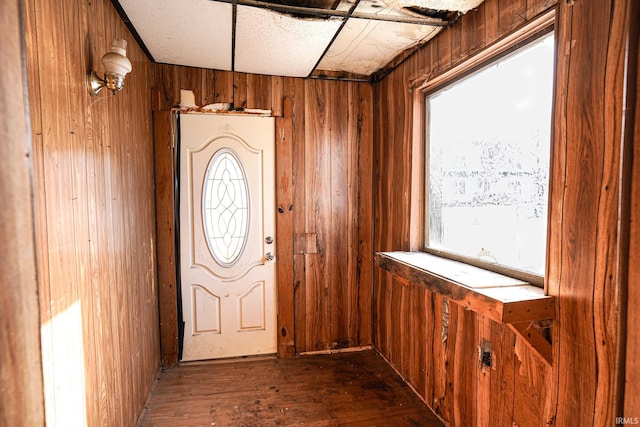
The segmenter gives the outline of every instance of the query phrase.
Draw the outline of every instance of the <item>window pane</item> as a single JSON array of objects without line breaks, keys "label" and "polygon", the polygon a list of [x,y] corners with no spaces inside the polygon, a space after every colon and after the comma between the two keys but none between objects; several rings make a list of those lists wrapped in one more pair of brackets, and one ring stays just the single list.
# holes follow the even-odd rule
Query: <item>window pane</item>
[{"label": "window pane", "polygon": [[428,166],[428,239],[427,246],[541,275],[544,274],[546,242],[550,143],[554,46],[552,33],[506,58],[427,98],[429,115]]},{"label": "window pane", "polygon": [[246,244],[249,216],[248,189],[243,166],[233,151],[229,149],[222,149],[215,154],[209,164],[205,178],[203,193],[203,221],[206,240],[210,250],[216,261],[223,266],[229,266],[238,260]]}]

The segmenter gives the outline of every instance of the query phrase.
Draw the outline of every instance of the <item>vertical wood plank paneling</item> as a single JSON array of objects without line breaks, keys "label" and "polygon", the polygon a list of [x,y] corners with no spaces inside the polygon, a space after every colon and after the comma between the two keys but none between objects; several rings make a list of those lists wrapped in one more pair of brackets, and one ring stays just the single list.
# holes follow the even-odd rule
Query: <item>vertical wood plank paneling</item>
[{"label": "vertical wood plank paneling", "polygon": [[453,67],[460,63],[464,58],[462,54],[462,21],[459,21],[447,29],[450,34],[451,40],[451,67]]},{"label": "vertical wood plank paneling", "polygon": [[[397,351],[394,354],[396,364],[403,378],[409,378],[415,382],[416,377],[411,377],[411,358],[414,348],[414,341],[417,335],[415,330],[410,329],[411,311],[408,301],[410,292],[408,286],[400,286],[396,288],[398,292],[398,298],[397,305],[399,314],[394,323],[394,333],[402,337],[398,341]],[[403,333],[403,331],[413,331],[410,333]]]},{"label": "vertical wood plank paneling", "polygon": [[[411,164],[411,152],[410,145],[411,139],[407,133],[412,128],[408,122],[412,115],[411,110],[412,102],[406,99],[408,92],[408,83],[405,79],[408,75],[407,69],[410,65],[401,69],[402,73],[395,78],[390,89],[392,94],[403,94],[404,96],[394,96],[395,100],[392,106],[390,124],[393,134],[390,140],[399,143],[403,149],[397,150],[392,147],[388,148],[393,152],[391,168],[397,178],[402,178],[398,181],[408,183],[411,176],[411,170],[405,166]],[[393,244],[405,250],[410,250],[410,237],[409,223],[403,219],[410,216],[409,192],[403,191],[394,191],[393,204],[403,207],[402,217],[395,220],[393,224],[396,238]],[[450,52],[450,37],[440,48],[444,49],[443,52]],[[390,179],[390,187],[397,189],[397,181]],[[404,120],[393,120],[391,117],[402,117]]]},{"label": "vertical wood plank paneling", "polygon": [[[423,246],[425,231],[425,217],[426,207],[424,203],[426,199],[425,164],[424,159],[426,155],[426,144],[416,144],[415,141],[422,141],[426,133],[426,123],[424,112],[425,99],[421,92],[415,88],[415,77],[411,77],[408,89],[410,96],[406,101],[410,103],[411,118],[408,122],[407,135],[411,152],[410,181],[411,190],[408,195],[410,201],[409,218],[409,249],[414,250],[420,250]],[[424,60],[415,62],[415,67],[410,76],[429,75],[431,67],[424,65]],[[430,54],[429,50],[423,51]],[[423,56],[430,59],[429,55]]]},{"label": "vertical wood plank paneling", "polygon": [[439,73],[447,70],[451,67],[452,53],[452,31],[442,31],[434,40],[435,51],[432,50],[432,59],[436,60],[432,67],[433,73]]},{"label": "vertical wood plank paneling", "polygon": [[[635,355],[640,354],[640,309],[640,287],[636,285],[640,282],[640,227],[636,226],[640,223],[640,110],[639,106],[640,94],[640,86],[638,76],[640,68],[640,44],[638,38],[638,25],[640,25],[640,5],[633,3],[630,13],[630,61],[636,60],[635,70],[630,63],[630,69],[628,86],[631,100],[628,106],[629,118],[633,117],[634,128],[627,130],[626,149],[628,165],[630,169],[627,183],[629,193],[628,208],[629,217],[627,221],[629,232],[628,253],[627,300],[626,351],[624,393],[623,406],[617,415],[626,416],[640,413],[640,400],[636,397],[640,395],[640,366]],[[635,59],[632,53],[635,49],[636,54]],[[635,98],[632,94],[635,86]]]},{"label": "vertical wood plank paneling", "polygon": [[175,247],[175,219],[173,213],[173,206],[175,206],[173,144],[171,132],[171,113],[167,111],[158,111],[153,114],[154,134],[154,149],[156,202],[156,229],[157,243],[156,247],[157,259],[159,318],[161,328],[160,340],[163,366],[171,366],[178,363],[178,318],[176,302],[177,283],[176,278]]},{"label": "vertical wood plank paneling", "polygon": [[[131,263],[134,275],[137,273],[137,282],[147,284],[143,286],[132,286],[130,295],[134,304],[134,324],[140,324],[140,328],[131,328],[130,343],[133,350],[129,365],[131,373],[140,367],[140,375],[146,378],[154,379],[160,364],[159,356],[158,309],[158,290],[155,247],[157,240],[155,236],[155,209],[153,189],[154,175],[153,162],[154,158],[152,116],[148,102],[139,102],[138,100],[149,99],[151,76],[149,66],[141,67],[141,73],[134,78],[135,95],[126,100],[126,104],[135,114],[127,116],[126,112],[127,108],[123,110],[134,141],[150,141],[140,149],[134,149],[134,144],[127,144],[131,147],[130,168],[132,172],[129,184],[131,201],[135,201],[139,194],[149,192],[139,211],[129,210],[131,215],[128,224],[130,230],[135,230],[136,241],[130,239],[133,253],[137,256],[129,258],[143,261],[144,268],[138,268],[136,261]],[[137,410],[137,402],[146,400],[148,388],[132,377],[133,395],[131,402],[131,410]],[[134,58],[139,62],[146,61],[144,54],[140,52]],[[132,117],[141,117],[143,126],[137,126]],[[135,344],[142,341],[149,341],[151,345],[142,346]],[[123,353],[123,358],[130,357]],[[148,363],[151,359],[155,363]]]},{"label": "vertical wood plank paneling", "polygon": [[[304,234],[306,229],[305,220],[306,190],[305,169],[305,111],[306,99],[305,84],[302,79],[285,78],[283,82],[283,96],[287,97],[291,103],[292,141],[292,172],[293,228],[294,236]],[[301,251],[296,251],[294,247],[293,263],[294,309],[294,319],[295,349],[296,353],[306,351],[306,327],[307,323],[306,310],[305,254]]]},{"label": "vertical wood plank paneling", "polygon": [[294,238],[293,219],[293,207],[292,154],[293,142],[291,100],[287,98],[284,102],[284,117],[276,118],[276,231],[276,257],[278,269],[277,281],[278,315],[277,327],[278,345],[278,357],[286,358],[295,356],[294,299],[294,279],[293,258],[294,254],[293,243]]},{"label": "vertical wood plank paneling", "polygon": [[[354,140],[349,138],[350,104],[353,99],[349,97],[348,84],[344,83],[330,85],[328,96],[325,101],[328,111],[328,125],[326,129],[329,139],[329,158],[325,160],[330,166],[328,178],[330,186],[328,190],[328,196],[326,200],[330,200],[329,224],[330,230],[330,239],[328,243],[331,248],[331,252],[327,254],[331,265],[329,273],[329,282],[328,287],[330,294],[329,317],[331,324],[330,336],[332,346],[343,348],[353,346],[349,332],[349,300],[351,295],[357,295],[357,292],[350,295],[348,277],[350,248],[353,252],[353,241],[350,231],[349,212],[357,201],[349,197],[349,171],[350,167],[349,158],[352,153],[357,153],[357,147]],[[330,102],[338,99],[346,100],[348,102]]]},{"label": "vertical wood plank paneling", "polygon": [[[413,384],[415,388],[423,398],[425,400],[424,390],[426,389],[427,379],[427,368],[428,364],[427,360],[431,353],[428,343],[430,331],[433,331],[433,318],[428,314],[415,324],[411,325],[418,333],[414,345],[415,347],[412,355],[410,355],[413,359],[411,377],[416,379]],[[410,303],[412,303],[412,321],[414,322],[422,317],[421,314],[426,313],[426,292],[416,287],[412,289],[412,293]]]},{"label": "vertical wood plank paneling", "polygon": [[[45,400],[47,404],[47,425],[63,418],[62,409],[55,406],[56,384],[71,384],[76,391],[75,398],[84,398],[83,387],[84,373],[76,371],[71,375],[55,368],[54,360],[81,361],[82,344],[76,328],[71,334],[62,321],[53,322],[66,312],[77,321],[78,300],[75,257],[75,242],[73,217],[72,150],[67,121],[69,117],[69,100],[65,88],[69,85],[68,74],[65,59],[65,38],[56,36],[56,28],[64,28],[63,16],[64,11],[47,2],[38,2],[35,7],[37,27],[41,34],[38,38],[38,57],[50,64],[52,69],[45,79],[39,79],[41,96],[52,95],[48,109],[42,109],[43,149],[46,157],[43,163],[46,186],[37,188],[46,193],[47,214],[46,229],[37,231],[39,235],[46,236],[48,254],[60,254],[60,259],[50,263],[48,272],[39,272],[49,276],[47,294],[50,299],[41,301],[41,320],[42,324],[43,368],[45,383]],[[84,418],[84,407],[77,418]],[[60,216],[56,221],[50,221],[53,215]]]},{"label": "vertical wood plank paneling", "polygon": [[526,15],[527,19],[533,18],[543,12],[547,10],[555,5],[555,0],[527,0],[526,5]]},{"label": "vertical wood plank paneling", "polygon": [[[404,244],[403,194],[394,190],[405,186],[405,176],[408,150],[403,145],[404,120],[394,120],[394,117],[404,117],[405,102],[402,96],[393,96],[404,93],[402,77],[392,79],[393,73],[377,86],[378,93],[376,101],[377,113],[375,139],[376,184],[377,188],[375,201],[376,211],[374,227],[377,233],[374,239],[376,250],[395,249],[409,249]],[[376,345],[382,353],[397,369],[401,369],[399,355],[402,336],[400,332],[399,317],[401,286],[390,274],[376,270],[379,286],[376,290]],[[391,232],[378,234],[377,230],[391,230]]]},{"label": "vertical wood plank paneling", "polygon": [[[108,106],[96,99],[89,108],[92,113],[89,121],[95,141],[93,145],[93,154],[95,174],[89,182],[94,189],[99,212],[92,226],[94,244],[91,251],[92,261],[101,266],[96,281],[102,281],[113,287],[116,282],[115,261],[115,245],[111,226],[113,222],[111,206],[113,198],[111,190],[111,175],[112,171],[110,149],[112,142],[109,120],[93,120],[93,117],[109,117]],[[113,381],[117,367],[116,358],[99,351],[97,357],[99,364],[99,380],[97,396],[98,413],[93,416],[98,416],[98,422],[103,425],[116,422],[116,410],[115,401],[109,397],[114,391]],[[113,345],[111,314],[112,299],[110,293],[94,292],[93,305],[96,315],[96,341],[104,345]],[[101,34],[106,34],[110,26],[105,20],[96,24],[98,34],[91,45],[92,58],[95,62],[90,66],[96,66],[101,56],[100,50],[107,41]],[[93,3],[92,13],[96,16],[106,16],[105,11],[109,6],[102,2]]]},{"label": "vertical wood plank paneling", "polygon": [[235,108],[247,108],[248,84],[248,76],[246,73],[234,72],[232,74],[233,84],[232,101]]},{"label": "vertical wood plank paneling", "polygon": [[[489,420],[496,425],[511,425],[514,414],[514,380],[516,358],[514,350],[515,346],[515,335],[508,329],[496,324],[491,324],[491,336],[488,338],[492,346],[492,371],[490,377],[490,388],[489,393],[480,393],[478,398],[486,398],[486,396],[491,396],[489,408]],[[537,422],[540,420],[529,420],[532,422]],[[528,402],[521,402],[526,405]]]},{"label": "vertical wood plank paneling", "polygon": [[330,83],[318,80],[305,82],[306,99],[305,108],[305,185],[307,194],[305,208],[305,232],[316,234],[317,253],[306,255],[306,309],[307,327],[306,345],[307,351],[328,349],[331,345],[329,338],[331,321],[330,317],[331,303],[330,285],[331,281],[331,260],[333,254],[331,212],[331,159],[330,134],[326,130],[329,124]]},{"label": "vertical wood plank paneling", "polygon": [[[35,230],[46,230],[46,195],[43,190],[44,170],[42,114],[38,108],[29,108],[32,137],[33,163],[34,204],[41,207],[35,210]],[[40,87],[38,83],[40,79],[38,68],[30,65],[39,63],[36,32],[36,7],[35,2],[23,2],[24,23],[25,29],[24,41],[26,50],[25,54],[27,66],[27,81],[30,104],[39,103],[40,97]],[[46,236],[40,236],[36,243],[36,259],[38,272],[48,272],[49,268],[48,262]],[[41,273],[38,278],[38,295],[40,301],[50,301],[49,287],[49,275]],[[48,304],[40,304],[40,316],[44,310],[48,310]]]},{"label": "vertical wood plank paneling", "polygon": [[[121,142],[111,136],[112,141],[106,148],[106,154],[110,160],[107,185],[112,202],[107,207],[111,220],[109,227],[114,247],[113,256],[113,284],[125,283],[127,275],[126,259],[124,257],[127,236],[123,219],[125,213],[123,203],[125,199],[124,193],[125,189],[123,174],[125,170],[125,159],[124,148]],[[125,338],[122,324],[119,320],[123,314],[120,301],[124,301],[124,288],[115,286],[108,294],[109,308],[107,325],[110,329],[109,339],[112,344],[123,342]],[[111,361],[114,365],[109,382],[110,389],[107,397],[124,386],[123,381],[124,372],[120,368],[120,357],[113,357]],[[108,133],[112,134],[114,122],[122,125],[119,119],[120,115],[117,109],[118,100],[113,99],[110,107],[116,109],[107,120]],[[123,415],[123,409],[121,405],[116,405],[116,401],[109,400],[113,407],[108,413],[113,417],[111,422],[115,423],[120,422]],[[105,108],[110,106],[101,106]]]},{"label": "vertical wood plank paneling", "polygon": [[547,415],[547,407],[549,403],[545,391],[549,389],[551,385],[549,367],[538,355],[534,354],[519,337],[516,341],[515,352],[516,356],[513,387],[513,409],[512,422],[522,426],[552,425],[555,420]]},{"label": "vertical wood plank paneling", "polygon": [[213,103],[230,103],[234,102],[234,73],[227,71],[215,71],[215,91]]},{"label": "vertical wood plank paneling", "polygon": [[0,125],[0,138],[3,142],[3,153],[0,170],[0,192],[3,202],[3,208],[0,212],[0,235],[5,245],[0,261],[3,288],[0,297],[0,376],[2,382],[0,389],[0,425],[15,426],[45,426],[42,362],[40,347],[38,288],[36,272],[36,240],[34,224],[35,214],[32,176],[33,158],[31,136],[28,131],[27,100],[24,96],[27,83],[24,78],[22,36],[21,1],[6,1],[0,4],[0,32],[3,42],[0,58],[3,64],[3,78],[0,82],[0,93],[2,121]]},{"label": "vertical wood plank paneling", "polygon": [[[123,193],[122,162],[121,145],[117,138],[117,133],[113,126],[116,122],[121,129],[125,126],[120,120],[120,100],[113,99],[105,105],[100,103],[100,107],[105,118],[101,131],[104,132],[105,142],[102,153],[102,158],[109,159],[105,165],[105,178],[104,185],[107,196],[105,232],[109,235],[109,243],[112,249],[110,253],[110,268],[109,283],[112,291],[104,294],[106,303],[105,312],[106,316],[103,322],[105,344],[112,345],[119,343],[124,343],[121,322],[119,322],[121,301],[124,301],[122,289],[115,284],[123,282],[127,274],[121,253],[125,252],[125,235],[122,217],[123,208],[118,200],[122,202],[125,198]],[[109,410],[101,415],[111,423],[123,422],[124,408],[112,398],[122,387],[123,368],[120,364],[120,354],[110,357],[110,367],[106,374],[110,376],[102,379],[106,382],[103,398]],[[105,18],[103,24],[105,33],[113,32],[114,19],[106,14],[108,5],[102,4]],[[99,255],[102,259],[105,255],[102,247]],[[109,44],[108,40],[104,40],[102,44]],[[100,49],[100,43],[96,42],[98,50]]]},{"label": "vertical wood plank paneling", "polygon": [[619,328],[616,261],[617,257],[617,206],[620,202],[618,180],[620,173],[620,144],[622,109],[624,49],[620,31],[624,32],[625,1],[613,8],[612,1],[574,5],[559,3],[559,69],[555,119],[553,186],[551,196],[551,248],[549,262],[549,293],[560,296],[557,387],[558,395],[557,423],[602,424],[613,423],[616,402],[615,357],[617,344],[615,331]]},{"label": "vertical wood plank paneling", "polygon": [[[385,119],[388,106],[385,102],[381,102],[381,99],[386,101],[385,90],[391,80],[387,77],[377,84],[374,91],[374,136],[373,158],[374,174],[373,185],[375,189],[374,194],[374,216],[373,220],[374,226],[374,251],[378,251],[390,247],[387,242],[382,240],[389,237],[389,233],[383,233],[379,232],[383,220],[385,220],[390,210],[386,200],[389,196],[390,192],[386,190],[385,184],[388,182],[382,177],[387,177],[386,170],[387,162],[381,159],[388,159],[384,156],[386,147],[390,145],[381,143],[382,138],[387,136],[384,126],[388,123]],[[374,282],[382,287],[388,276],[378,269],[374,269]],[[374,321],[376,325],[380,322],[384,322],[384,316],[376,316],[379,311],[379,306],[374,311]],[[380,298],[375,296],[374,304],[378,306],[380,302]],[[374,340],[379,347],[383,342],[380,338]],[[374,336],[378,336],[380,331],[374,331]],[[378,292],[375,288],[374,294]]]},{"label": "vertical wood plank paneling", "polygon": [[[424,385],[424,379],[418,366],[420,356],[416,351],[418,342],[427,338],[422,334],[421,321],[414,309],[415,305],[411,302],[415,298],[420,299],[416,294],[416,290],[402,285],[400,299],[400,313],[397,332],[401,337],[399,342],[400,346],[396,355],[399,369],[405,378],[418,390]],[[398,164],[398,169],[402,177],[401,182],[410,182],[412,174],[411,168],[403,165],[410,165],[412,161],[413,150],[411,150],[412,132],[413,98],[409,96],[403,96],[398,100],[401,105],[395,113],[404,115],[405,120],[396,121],[394,131],[397,136],[404,139],[403,144],[406,148],[401,159],[402,165]],[[396,81],[402,93],[411,93],[410,84],[412,76],[417,75],[416,60],[404,67],[401,77]],[[411,248],[412,237],[411,224],[400,220],[397,224],[401,225],[402,245],[407,248]],[[409,201],[413,192],[402,192],[402,205],[411,206]],[[410,334],[403,331],[413,331]]]},{"label": "vertical wood plank paneling", "polygon": [[[70,127],[69,136],[73,146],[74,166],[73,174],[74,190],[74,225],[77,278],[79,284],[93,283],[95,263],[100,261],[91,258],[88,254],[92,253],[91,242],[91,218],[95,218],[95,213],[91,211],[94,193],[89,185],[89,173],[93,173],[92,148],[89,128],[85,122],[86,118],[81,115],[69,114]],[[71,77],[68,87],[72,89],[69,94],[70,112],[85,111],[88,105],[82,82],[73,77],[82,76],[85,72],[88,59],[84,57],[81,42],[87,30],[86,13],[81,2],[69,2],[65,7],[65,26],[68,32],[70,42],[65,53],[65,61],[69,66]],[[79,286],[79,299],[81,303],[82,336],[94,337],[96,333],[93,298],[95,290],[92,286]],[[99,403],[94,398],[94,392],[99,386],[99,376],[90,374],[84,377],[85,386],[86,418],[88,423],[99,422]],[[85,366],[98,367],[103,356],[99,355],[93,340],[84,340],[84,348]],[[82,13],[73,13],[74,9]]]},{"label": "vertical wood plank paneling", "polygon": [[197,105],[203,106],[211,104],[215,102],[216,73],[214,70],[206,69],[200,69],[201,74],[200,101],[201,103]]},{"label": "vertical wood plank paneling", "polygon": [[[390,312],[393,308],[391,295],[392,289],[391,281],[394,279],[385,275],[380,284],[377,304],[375,312],[379,317],[379,326],[377,331],[378,337],[376,341],[376,346],[386,358],[390,361],[391,353],[391,322],[388,321]],[[397,369],[397,364],[392,363]]]},{"label": "vertical wood plank paneling", "polygon": [[526,12],[527,0],[501,0],[499,3],[499,31],[501,34],[505,34],[514,30],[526,22]]},{"label": "vertical wood plank paneling", "polygon": [[154,66],[155,72],[155,79],[154,84],[161,94],[160,103],[161,109],[168,110],[177,106],[180,101],[180,80],[179,75],[180,67],[178,67],[166,64],[157,64]]},{"label": "vertical wood plank paneling", "polygon": [[[39,275],[44,278],[40,289],[42,342],[47,402],[47,420],[51,423],[98,425],[130,425],[135,423],[159,366],[158,328],[154,244],[152,135],[149,96],[150,80],[149,63],[109,1],[90,2],[71,1],[61,5],[54,1],[25,2],[27,22],[26,33],[32,127],[37,129],[34,154],[39,264]],[[127,87],[116,97],[102,96],[92,99],[85,89],[85,73],[89,68],[101,71],[100,58],[107,50],[113,38],[124,38],[129,41],[128,52],[134,71],[127,79]]]},{"label": "vertical wood plank paneling", "polygon": [[283,88],[284,77],[272,76],[269,80],[270,87],[271,91],[271,108],[273,116],[278,117],[283,117],[284,114],[283,109],[284,108],[283,103],[284,97],[283,93],[284,87]]},{"label": "vertical wood plank paneling", "polygon": [[479,400],[477,382],[479,366],[477,356],[478,315],[473,312],[464,310],[461,306],[451,304],[450,310],[457,313],[457,321],[455,327],[455,339],[450,343],[455,345],[452,368],[453,388],[453,396],[452,407],[454,424],[464,426],[476,424],[478,407],[477,401]]},{"label": "vertical wood plank paneling", "polygon": [[[500,2],[495,0],[493,1],[487,1],[483,2],[485,13],[485,39],[481,47],[485,47],[490,45],[494,42],[501,36],[499,24],[500,10]],[[471,14],[468,14],[463,17],[463,20],[468,20]]]},{"label": "vertical wood plank paneling", "polygon": [[[141,377],[154,379],[160,364],[159,357],[159,320],[157,307],[158,299],[157,266],[155,248],[157,244],[155,233],[155,210],[153,194],[154,170],[154,159],[153,140],[142,149],[133,151],[136,155],[131,169],[137,171],[135,178],[135,191],[132,195],[132,201],[141,193],[150,192],[152,196],[145,198],[142,209],[131,222],[133,229],[137,230],[141,245],[138,259],[145,260],[145,268],[136,268],[139,282],[147,286],[133,286],[135,300],[140,328],[136,328],[132,340],[132,346],[135,350],[131,369],[134,371],[140,367]],[[148,134],[152,129],[152,115],[148,104],[137,100],[149,99],[150,85],[152,74],[149,66],[143,66],[140,73],[134,79],[135,96],[129,98],[128,103],[135,113],[129,117],[129,122],[134,132],[134,141],[143,141],[153,136]],[[135,409],[138,402],[145,399],[150,390],[145,383],[134,381],[135,396],[131,401]],[[147,59],[142,51],[134,55],[137,64],[146,63]],[[137,126],[135,121],[130,117],[143,117],[144,126]],[[135,345],[142,340],[150,344],[143,346]],[[141,164],[146,167],[137,168]]]},{"label": "vertical wood plank paneling", "polygon": [[378,284],[374,291],[375,292],[374,309],[374,320],[376,327],[374,331],[374,342],[376,347],[380,352],[383,355],[388,359],[389,351],[387,344],[386,321],[387,317],[383,311],[388,304],[384,304],[383,301],[387,301],[386,297],[387,285],[386,277],[379,279]]},{"label": "vertical wood plank paneling", "polygon": [[418,367],[424,379],[421,388],[417,389],[419,394],[424,398],[422,399],[432,407],[434,399],[434,374],[435,354],[437,350],[434,340],[437,332],[436,320],[434,316],[433,301],[433,294],[425,290],[421,292],[418,288],[417,293],[417,297],[420,301],[416,301],[416,317],[423,317],[423,325],[421,325],[422,339],[419,345],[418,350],[424,359],[418,361]]},{"label": "vertical wood plank paneling", "polygon": [[[392,207],[397,205],[400,210],[401,203],[397,198],[399,192],[392,191],[395,183],[389,177],[395,177],[397,172],[395,165],[399,163],[396,159],[403,148],[401,145],[394,151],[397,143],[394,138],[395,122],[392,118],[399,100],[393,96],[396,79],[389,77],[380,87],[383,94],[378,100],[380,115],[376,121],[379,126],[376,136],[380,139],[378,146],[380,148],[376,156],[381,172],[377,182],[380,187],[376,206],[384,207],[379,216],[379,224],[374,228],[377,230],[384,227],[395,231],[396,224],[402,220],[395,216]],[[385,240],[379,242],[376,236],[375,241],[380,248],[398,247],[396,240],[401,238],[400,233],[392,232],[384,235]],[[383,272],[381,276],[386,282],[386,294],[390,295],[393,278],[389,275]],[[390,299],[384,299],[382,303],[385,308],[389,310]],[[385,338],[390,339],[389,329],[390,323],[386,322],[387,333]],[[390,351],[389,343],[385,342],[385,347]],[[385,318],[389,318],[388,313]]]},{"label": "vertical wood plank paneling", "polygon": [[394,321],[388,323],[388,329],[389,333],[388,337],[389,343],[388,342],[390,359],[395,366],[406,376],[403,371],[404,367],[402,361],[403,340],[407,339],[402,332],[404,327],[400,314],[401,312],[402,296],[405,290],[404,286],[394,278],[394,284],[388,288],[388,304],[389,316],[394,316]]},{"label": "vertical wood plank paneling", "polygon": [[[490,417],[490,411],[491,401],[484,397],[491,395],[491,370],[494,365],[486,366],[482,360],[482,346],[485,341],[491,344],[491,339],[492,321],[482,316],[477,316],[477,321],[478,325],[477,332],[476,344],[479,349],[476,359],[476,386],[477,390],[476,399],[476,425],[481,426],[490,426],[493,421]],[[491,356],[495,355],[492,348]]]},{"label": "vertical wood plank paneling", "polygon": [[[620,258],[627,256],[620,244],[627,236],[620,236],[619,219],[621,203],[626,203],[621,192],[622,161],[625,142],[622,137],[625,126],[625,116],[628,60],[627,51],[630,27],[629,14],[632,7],[632,1],[612,1],[610,7],[602,6],[596,11],[584,11],[588,13],[612,13],[608,20],[602,23],[607,32],[608,43],[600,48],[605,52],[603,56],[606,66],[600,78],[604,75],[604,86],[594,85],[596,90],[601,89],[602,106],[594,107],[594,115],[604,114],[598,125],[602,128],[601,134],[593,132],[590,136],[599,139],[602,134],[602,176],[597,189],[597,210],[598,214],[596,240],[601,243],[596,250],[593,283],[593,293],[587,288],[587,296],[593,298],[594,315],[595,347],[598,367],[595,386],[595,425],[615,423],[620,401],[618,367],[621,344],[618,332],[623,326],[620,314],[623,302],[620,298],[622,282]],[[599,56],[589,56],[590,62],[600,60]]]},{"label": "vertical wood plank paneling", "polygon": [[[90,223],[91,244],[90,257],[92,265],[96,266],[92,280],[96,283],[104,282],[111,286],[115,283],[113,255],[114,251],[113,236],[111,230],[112,219],[110,205],[112,199],[110,191],[110,169],[109,155],[110,137],[108,133],[109,127],[107,121],[92,119],[103,115],[107,116],[107,108],[95,99],[88,107],[92,114],[88,116],[88,126],[91,130],[87,148],[91,153],[89,167],[91,172],[87,181],[93,200],[90,201],[96,209]],[[113,390],[112,383],[113,373],[117,366],[114,362],[115,358],[103,351],[96,351],[97,373],[98,378],[96,403],[97,407],[96,413],[91,416],[91,421],[104,425],[114,422],[115,404],[109,397]],[[111,300],[108,293],[94,292],[92,299],[96,329],[95,334],[96,348],[105,345],[112,345],[111,336]],[[100,58],[100,40],[104,45],[104,40],[99,39],[91,44],[91,56],[94,62],[90,65],[95,67]],[[104,16],[105,3],[95,3],[90,11],[97,16]],[[98,34],[105,34],[107,25],[99,22]]]},{"label": "vertical wood plank paneling", "polygon": [[[433,329],[427,329],[427,341],[431,343],[432,353],[433,355],[430,361],[428,358],[426,366],[428,380],[426,385],[427,389],[425,396],[425,401],[434,411],[438,415],[446,421],[449,421],[449,412],[447,409],[448,402],[446,399],[446,350],[447,342],[443,337],[443,323],[448,323],[448,309],[443,309],[443,298],[439,295],[426,291],[427,305],[427,311],[426,315],[433,318]],[[444,334],[446,340],[448,334]]]},{"label": "vertical wood plank paneling", "polygon": [[463,19],[460,24],[461,28],[461,51],[460,58],[464,60],[470,57],[474,54],[478,52],[485,42],[486,15],[485,14],[487,3],[483,2],[474,13],[469,14],[467,18]]},{"label": "vertical wood plank paneling", "polygon": [[247,77],[247,100],[246,107],[251,108],[264,109],[268,110],[272,109],[271,82],[271,76],[248,74]]},{"label": "vertical wood plank paneling", "polygon": [[373,92],[370,84],[359,83],[355,95],[357,99],[357,114],[351,114],[350,128],[355,130],[357,153],[357,162],[351,166],[356,169],[350,171],[351,177],[355,176],[357,180],[355,184],[358,192],[356,196],[357,204],[357,225],[358,233],[354,242],[357,247],[357,254],[356,264],[351,266],[351,270],[355,269],[355,274],[348,283],[357,283],[358,291],[356,296],[357,304],[354,304],[350,317],[350,323],[356,324],[353,320],[353,316],[357,317],[357,330],[350,330],[350,336],[354,338],[356,345],[367,345],[372,343],[372,329],[373,243],[373,103]]},{"label": "vertical wood plank paneling", "polygon": [[460,367],[455,365],[457,347],[457,335],[459,331],[458,324],[461,320],[459,315],[460,311],[456,305],[450,301],[442,298],[443,309],[446,303],[448,316],[446,340],[446,344],[443,350],[443,362],[439,367],[442,371],[442,380],[444,383],[444,393],[441,405],[441,412],[444,419],[449,421],[449,425],[462,425],[459,419],[454,416],[455,397],[455,393],[461,393],[455,387],[456,377],[461,375],[455,371]]},{"label": "vertical wood plank paneling", "polygon": [[[350,146],[347,152],[347,188],[346,200],[348,201],[347,222],[348,248],[347,253],[347,260],[346,283],[358,283],[357,291],[349,294],[347,304],[348,318],[354,318],[346,326],[348,331],[346,336],[358,338],[361,325],[360,313],[360,299],[363,286],[360,280],[360,269],[359,265],[362,261],[361,247],[360,208],[361,203],[360,194],[366,198],[367,193],[360,184],[360,171],[359,164],[362,153],[361,128],[360,124],[362,117],[362,99],[360,91],[360,85],[348,85],[348,109],[349,124],[347,130],[347,140]],[[363,223],[366,218],[362,218]]]}]

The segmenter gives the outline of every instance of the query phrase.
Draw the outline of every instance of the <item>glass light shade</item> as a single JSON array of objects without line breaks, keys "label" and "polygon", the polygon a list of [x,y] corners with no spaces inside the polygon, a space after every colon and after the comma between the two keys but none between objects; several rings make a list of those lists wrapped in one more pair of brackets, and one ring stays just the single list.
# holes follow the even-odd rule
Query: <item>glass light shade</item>
[{"label": "glass light shade", "polygon": [[110,51],[102,57],[101,61],[105,69],[105,73],[113,73],[118,74],[124,77],[127,74],[133,69],[131,63],[126,56],[126,51],[127,41],[123,39],[113,41]]},{"label": "glass light shade", "polygon": [[114,94],[121,90],[124,86],[124,81],[125,77],[132,69],[131,63],[126,56],[126,51],[127,41],[123,39],[115,39],[112,44],[110,51],[103,56],[101,61],[105,69],[104,79],[102,78],[93,70],[87,77],[87,86],[89,93],[93,96],[97,96],[102,89],[106,86]]}]

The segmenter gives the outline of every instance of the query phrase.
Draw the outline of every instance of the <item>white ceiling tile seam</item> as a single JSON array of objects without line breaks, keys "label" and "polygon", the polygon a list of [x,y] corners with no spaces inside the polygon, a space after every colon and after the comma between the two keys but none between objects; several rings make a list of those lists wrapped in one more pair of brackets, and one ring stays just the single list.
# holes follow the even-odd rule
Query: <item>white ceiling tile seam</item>
[{"label": "white ceiling tile seam", "polygon": [[403,60],[465,12],[479,6],[483,0],[340,0],[335,3],[319,1],[275,0],[285,4],[274,4],[259,0],[112,0],[128,25],[153,62],[217,70],[290,77],[311,78],[322,76],[322,72],[348,73],[364,80],[374,78]]},{"label": "white ceiling tile seam", "polygon": [[312,75],[319,65],[323,60],[327,53],[331,48],[333,44],[340,34],[352,14],[358,6],[361,0],[355,0],[353,4],[349,9],[347,15],[343,20],[340,26],[337,31],[334,35],[331,40],[327,45],[320,57],[318,59],[313,68],[306,77],[308,78]]}]

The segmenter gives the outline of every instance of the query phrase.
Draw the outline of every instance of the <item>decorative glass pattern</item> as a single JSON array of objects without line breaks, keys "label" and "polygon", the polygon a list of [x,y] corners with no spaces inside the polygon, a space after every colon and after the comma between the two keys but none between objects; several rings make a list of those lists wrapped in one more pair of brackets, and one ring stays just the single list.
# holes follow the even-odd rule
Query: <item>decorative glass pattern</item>
[{"label": "decorative glass pattern", "polygon": [[214,259],[222,266],[231,266],[239,259],[245,247],[249,228],[249,191],[244,169],[236,153],[232,150],[226,148],[217,151],[209,163],[205,177],[202,199],[204,231],[208,246]]}]

